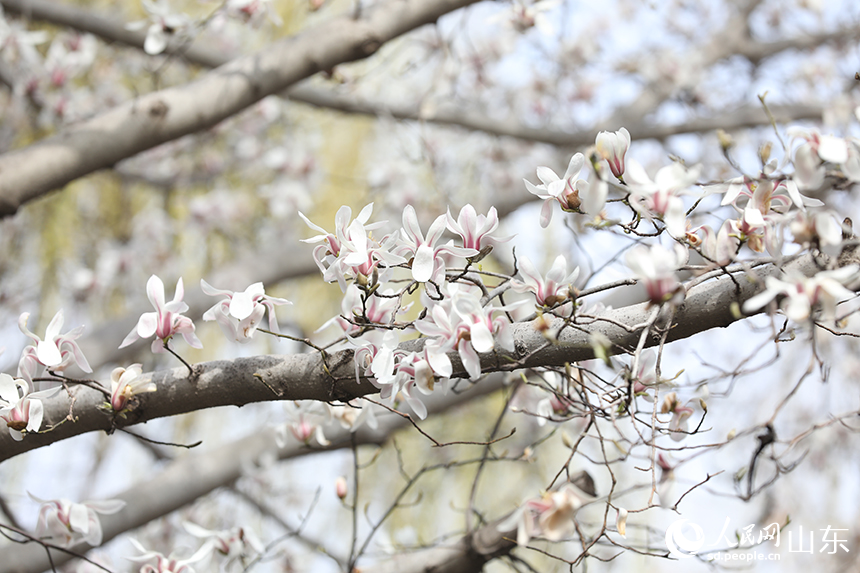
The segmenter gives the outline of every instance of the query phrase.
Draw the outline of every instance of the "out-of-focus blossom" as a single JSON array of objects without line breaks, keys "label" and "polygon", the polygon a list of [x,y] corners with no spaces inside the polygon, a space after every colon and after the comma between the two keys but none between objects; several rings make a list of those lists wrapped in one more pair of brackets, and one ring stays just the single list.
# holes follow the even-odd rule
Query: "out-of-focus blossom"
[{"label": "out-of-focus blossom", "polygon": [[378,428],[378,423],[374,411],[375,405],[362,398],[357,398],[345,404],[330,405],[329,409],[332,417],[339,422],[344,429],[348,429],[353,432],[357,430],[364,424],[373,429]]},{"label": "out-of-focus blossom", "polygon": [[543,35],[552,36],[554,32],[553,27],[545,13],[559,5],[561,0],[514,0],[509,8],[495,18],[512,27],[515,31],[522,33],[534,27]]},{"label": "out-of-focus blossom", "polygon": [[128,30],[141,30],[149,24],[144,44],[144,50],[147,54],[154,55],[162,53],[167,47],[171,39],[185,33],[190,27],[192,20],[185,14],[172,12],[167,0],[142,0],[142,4],[149,16],[148,20],[133,22],[126,25]]},{"label": "out-of-focus blossom", "polygon": [[107,515],[117,513],[126,505],[126,501],[116,500],[87,501],[80,503],[73,503],[65,499],[55,500],[43,500],[31,495],[33,499],[41,503],[36,530],[36,534],[39,538],[64,547],[70,547],[81,540],[85,541],[94,547],[102,543],[102,530],[97,514]]},{"label": "out-of-focus blossom", "polygon": [[206,559],[210,554],[212,550],[212,545],[206,542],[202,547],[190,557],[186,559],[179,559],[172,553],[166,557],[162,554],[158,552],[145,549],[135,538],[128,539],[142,555],[126,558],[131,561],[141,563],[155,559],[156,565],[148,564],[142,566],[139,573],[195,573],[195,570],[189,565]]},{"label": "out-of-focus blossom", "polygon": [[662,304],[668,302],[678,304],[684,300],[684,288],[677,279],[676,272],[687,260],[687,250],[676,243],[671,251],[660,245],[654,245],[649,247],[638,245],[630,250],[625,257],[626,264],[644,284],[651,304]]},{"label": "out-of-focus blossom", "polygon": [[623,180],[623,176],[625,169],[625,156],[630,145],[631,139],[628,130],[622,127],[621,129],[615,132],[603,131],[597,134],[595,146],[597,152],[600,157],[608,162],[611,171],[616,178]]},{"label": "out-of-focus blossom", "polygon": [[796,322],[802,322],[810,318],[814,307],[821,305],[821,320],[831,321],[835,319],[837,301],[854,297],[855,293],[844,286],[855,281],[858,276],[858,265],[849,265],[834,270],[818,272],[814,277],[806,277],[800,274],[788,272],[781,280],[774,277],[767,277],[765,290],[746,301],[743,306],[744,312],[749,313],[760,309],[780,295],[786,297],[780,302],[780,307],[787,316]]},{"label": "out-of-focus blossom", "polygon": [[252,284],[242,292],[235,292],[213,287],[201,278],[201,288],[205,294],[212,296],[222,296],[226,297],[204,313],[203,318],[206,321],[216,320],[228,339],[241,343],[246,343],[251,340],[264,315],[268,311],[269,330],[279,332],[277,320],[274,309],[275,305],[292,305],[288,300],[265,295],[263,283],[259,282]]},{"label": "out-of-focus blossom", "polygon": [[617,510],[616,527],[618,532],[621,536],[626,538],[626,527],[628,514],[628,510],[624,508],[619,507]]},{"label": "out-of-focus blossom", "polygon": [[123,348],[133,343],[139,339],[146,339],[155,335],[150,349],[155,353],[165,353],[164,345],[168,344],[175,334],[181,334],[188,344],[195,348],[202,348],[202,344],[195,334],[195,327],[191,319],[180,314],[188,310],[188,305],[183,301],[184,293],[182,278],[178,280],[173,301],[165,302],[164,284],[158,276],[152,275],[148,281],[146,289],[148,299],[157,311],[142,314],[137,325],[124,340],[118,348]]},{"label": "out-of-focus blossom", "polygon": [[718,231],[715,232],[711,227],[705,225],[687,233],[688,242],[695,245],[695,241],[690,240],[692,234],[700,230],[704,233],[704,237],[700,239],[696,236],[699,242],[699,246],[702,256],[720,266],[725,266],[735,259],[738,250],[739,242],[739,237],[734,232],[734,227],[731,221],[725,221]]},{"label": "out-of-focus blossom", "polygon": [[807,211],[797,213],[790,223],[789,228],[794,238],[794,242],[806,247],[812,247],[820,250],[829,256],[836,256],[840,253],[842,245],[842,228],[835,217],[834,213],[827,211],[819,211],[812,213]]},{"label": "out-of-focus blossom", "polygon": [[795,170],[794,178],[802,189],[816,189],[823,184],[826,171],[825,162],[844,165],[849,163],[849,145],[845,139],[827,135],[821,135],[816,129],[806,130],[792,126],[787,132],[795,140],[800,139],[804,141],[796,150],[794,162]]},{"label": "out-of-focus blossom", "polygon": [[519,261],[520,272],[524,281],[512,280],[512,288],[518,292],[533,292],[538,306],[551,308],[564,303],[563,308],[557,309],[564,315],[569,317],[573,310],[573,301],[574,295],[571,290],[573,283],[578,277],[580,270],[577,266],[571,273],[567,274],[567,262],[563,255],[559,255],[555,260],[551,268],[547,273],[545,278],[538,272],[527,257],[522,257]]},{"label": "out-of-focus blossom", "polygon": [[204,539],[211,548],[227,558],[229,562],[235,560],[262,554],[265,549],[258,537],[250,530],[239,527],[221,531],[209,530],[191,522],[185,521],[182,525],[188,533],[198,538]]},{"label": "out-of-focus blossom", "polygon": [[142,378],[142,364],[136,363],[127,368],[119,367],[114,369],[111,374],[111,393],[110,404],[112,409],[116,412],[122,412],[128,405],[133,396],[143,393],[154,392],[157,390],[156,384],[150,380]]},{"label": "out-of-focus blossom", "polygon": [[456,247],[452,245],[436,246],[436,242],[441,238],[446,226],[446,217],[441,215],[432,223],[425,238],[420,228],[415,210],[411,205],[407,205],[403,212],[402,220],[403,224],[403,232],[397,248],[396,254],[412,260],[411,266],[413,279],[418,282],[426,282],[437,276],[444,276],[445,268],[445,263],[442,255],[446,254],[464,258],[478,255],[478,250],[467,247]]},{"label": "out-of-focus blossom", "polygon": [[368,295],[353,283],[348,286],[344,294],[341,305],[341,315],[333,317],[321,326],[317,331],[321,331],[333,324],[337,324],[346,335],[354,335],[364,329],[365,325],[376,324],[389,325],[394,312],[402,313],[407,311],[411,304],[399,307],[400,302],[394,291],[390,289]]},{"label": "out-of-focus blossom", "polygon": [[569,537],[575,532],[575,525],[574,520],[577,510],[582,506],[584,494],[570,482],[566,482],[555,491],[551,491],[538,498],[528,500],[507,519],[497,526],[501,532],[517,526],[517,543],[521,546],[526,546],[531,539],[539,536],[551,541],[559,541]]},{"label": "out-of-focus blossom", "polygon": [[36,346],[29,346],[25,348],[20,359],[18,372],[20,377],[30,382],[36,374],[39,364],[52,371],[61,372],[74,362],[83,372],[93,372],[76,341],[81,336],[84,327],[80,326],[65,334],[60,334],[64,320],[63,313],[61,309],[55,315],[46,329],[45,340],[41,339],[27,328],[28,313],[21,314],[18,323],[19,329],[36,343]]},{"label": "out-of-focus blossom", "polygon": [[467,204],[460,211],[457,219],[455,221],[448,208],[447,217],[447,229],[463,238],[463,247],[480,251],[488,245],[493,246],[511,240],[513,236],[501,238],[493,237],[492,233],[499,227],[499,218],[495,207],[490,208],[487,215],[479,215],[471,204]]},{"label": "out-of-focus blossom", "polygon": [[669,424],[670,437],[675,441],[680,441],[687,437],[687,420],[693,413],[693,409],[687,405],[682,404],[675,392],[670,392],[664,398],[661,408],[662,414],[671,413],[672,417]]},{"label": "out-of-focus blossom", "polygon": [[264,16],[277,26],[281,26],[283,22],[272,4],[271,0],[227,0],[225,8],[230,15],[246,22],[257,24]]},{"label": "out-of-focus blossom", "polygon": [[294,438],[305,445],[309,445],[313,439],[321,446],[327,446],[331,443],[324,436],[324,426],[331,421],[331,415],[326,404],[312,401],[302,401],[300,402],[284,402],[284,408],[287,415],[288,421],[276,428],[276,441],[279,447],[284,447],[287,443],[287,431],[291,434]]},{"label": "out-of-focus blossom", "polygon": [[41,426],[44,409],[41,400],[52,396],[61,390],[62,386],[38,392],[31,392],[30,383],[23,379],[14,379],[8,374],[0,373],[0,419],[5,421],[11,436],[16,441],[22,441],[24,432],[37,432]]},{"label": "out-of-focus blossom", "polygon": [[626,167],[627,182],[630,189],[629,201],[631,206],[644,217],[652,220],[656,215],[661,219],[672,236],[678,238],[684,237],[686,226],[686,214],[681,195],[690,194],[688,190],[697,180],[701,171],[701,165],[689,169],[677,162],[661,168],[652,181],[644,169],[638,162],[631,160]]}]

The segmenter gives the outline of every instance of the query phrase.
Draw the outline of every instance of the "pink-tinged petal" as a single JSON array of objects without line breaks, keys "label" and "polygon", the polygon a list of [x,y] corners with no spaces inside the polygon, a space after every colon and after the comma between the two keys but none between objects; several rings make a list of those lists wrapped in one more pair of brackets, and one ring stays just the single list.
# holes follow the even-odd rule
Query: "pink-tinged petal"
[{"label": "pink-tinged petal", "polygon": [[575,153],[571,158],[563,179],[566,180],[572,178],[574,178],[578,176],[584,164],[584,155],[581,153]]},{"label": "pink-tinged petal", "polygon": [[558,176],[553,170],[548,167],[544,166],[539,166],[536,171],[537,175],[539,179],[543,184],[549,186],[552,182],[556,182],[560,180]]},{"label": "pink-tinged petal", "polygon": [[321,232],[322,234],[309,239],[303,239],[302,242],[316,242],[320,240],[324,240],[328,235],[327,231],[321,227],[311,222],[304,214],[299,211],[298,214],[303,221],[312,229]]},{"label": "pink-tinged petal", "polygon": [[71,505],[69,513],[69,524],[73,531],[76,531],[85,534],[87,534],[89,530],[89,516],[87,507],[82,504],[75,503]]},{"label": "pink-tinged petal", "polygon": [[138,322],[136,329],[138,337],[143,338],[149,338],[155,334],[158,326],[158,314],[155,312],[143,313]]},{"label": "pink-tinged petal", "polygon": [[453,371],[452,365],[450,360],[446,353],[442,351],[428,349],[427,354],[426,352],[428,362],[435,373],[446,378],[450,377]]},{"label": "pink-tinged petal", "polygon": [[151,351],[156,354],[168,353],[167,352],[164,347],[165,342],[159,338],[155,338],[151,344]]},{"label": "pink-tinged petal", "polygon": [[164,285],[160,278],[155,275],[152,275],[147,282],[146,288],[147,296],[153,307],[159,310],[163,308],[165,304]]},{"label": "pink-tinged petal", "polygon": [[60,333],[60,331],[64,322],[63,312],[60,309],[54,316],[48,326],[46,330],[45,341],[53,341]]},{"label": "pink-tinged petal", "polygon": [[19,316],[18,323],[19,328],[21,332],[33,340],[33,341],[38,343],[41,339],[33,333],[27,328],[26,324],[30,315],[28,312],[24,312]]},{"label": "pink-tinged petal", "polygon": [[494,339],[492,333],[485,323],[481,322],[472,325],[470,330],[471,334],[471,341],[476,351],[484,353],[492,350],[494,346]]},{"label": "pink-tinged petal", "polygon": [[363,224],[368,221],[372,213],[374,203],[372,202],[363,208],[357,216],[356,220]]},{"label": "pink-tinged petal", "polygon": [[444,232],[446,226],[445,215],[441,215],[435,219],[428,230],[425,242],[431,246],[435,245],[436,241],[441,237]]},{"label": "pink-tinged petal", "polygon": [[431,278],[435,260],[434,251],[429,245],[422,245],[416,250],[412,265],[412,271],[413,279],[419,282],[426,282]]},{"label": "pink-tinged petal", "polygon": [[531,262],[526,256],[522,256],[519,261],[519,268],[521,276],[523,277],[525,286],[530,290],[537,292],[541,283],[543,282],[540,274]]},{"label": "pink-tinged petal", "polygon": [[543,199],[547,198],[548,195],[545,187],[540,187],[536,186],[525,179],[523,179],[526,187],[529,192]]},{"label": "pink-tinged petal", "polygon": [[92,369],[89,364],[86,358],[77,343],[69,341],[67,341],[66,346],[71,348],[77,365],[84,372],[91,373]]},{"label": "pink-tinged petal", "polygon": [[540,216],[540,226],[543,228],[549,227],[548,226],[551,221],[553,213],[553,205],[555,199],[551,198],[544,201],[541,211]]},{"label": "pink-tinged petal", "polygon": [[593,216],[597,216],[604,208],[608,194],[608,184],[597,176],[593,176],[589,182],[585,192],[580,189],[580,197],[582,200],[581,208],[586,213]]},{"label": "pink-tinged petal", "polygon": [[233,291],[223,289],[219,289],[212,286],[208,283],[205,280],[201,279],[201,289],[206,295],[213,296],[232,296]]},{"label": "pink-tinged petal", "polygon": [[481,375],[481,369],[479,356],[469,342],[461,339],[458,344],[458,350],[463,366],[469,375],[471,380],[477,380]]},{"label": "pink-tinged petal", "polygon": [[[125,501],[117,499],[112,499],[108,500],[103,500],[87,501],[82,504],[101,514],[107,515],[116,513],[123,509],[127,505]],[[129,366],[129,370],[133,369]]]},{"label": "pink-tinged petal", "polygon": [[35,399],[30,399],[28,402],[28,417],[27,432],[38,432],[41,426],[44,412],[41,400]]},{"label": "pink-tinged petal", "polygon": [[0,400],[10,405],[18,404],[19,399],[19,387],[15,380],[9,375],[4,373],[0,373]]},{"label": "pink-tinged petal", "polygon": [[403,227],[407,234],[413,242],[419,245],[424,242],[423,235],[418,222],[417,215],[412,205],[407,205],[403,213],[402,219]]},{"label": "pink-tinged petal", "polygon": [[[172,302],[175,303],[180,303],[184,298],[184,287],[182,278],[180,277],[177,282],[174,298]],[[177,312],[184,312],[187,308],[187,304],[185,310]]]}]

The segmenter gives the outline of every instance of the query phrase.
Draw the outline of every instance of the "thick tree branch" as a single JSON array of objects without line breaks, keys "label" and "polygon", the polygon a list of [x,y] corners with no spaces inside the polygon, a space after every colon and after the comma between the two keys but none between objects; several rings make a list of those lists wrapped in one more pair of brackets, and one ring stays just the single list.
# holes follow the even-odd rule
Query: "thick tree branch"
[{"label": "thick tree branch", "polygon": [[[277,400],[347,400],[377,392],[368,379],[356,382],[352,351],[339,351],[324,358],[318,353],[309,354],[260,356],[199,363],[192,378],[184,367],[144,374],[144,378],[156,383],[159,391],[139,396],[139,407],[125,418],[113,419],[97,408],[105,401],[101,394],[84,387],[72,388],[73,400],[65,393],[44,402],[45,412],[43,427],[55,429],[44,433],[27,435],[23,441],[15,442],[8,434],[0,433],[0,461],[72,436],[96,430],[108,431],[158,418],[218,406]],[[567,327],[559,334],[557,343],[551,344],[529,323],[516,323],[512,328],[516,349],[514,353],[487,354],[480,356],[484,373],[532,367],[557,366],[593,358],[593,352],[588,336],[589,332],[599,330],[613,343],[612,354],[635,349],[651,311],[645,303],[608,311],[593,318],[579,318],[576,325]],[[691,288],[684,303],[674,313],[668,340],[685,338],[712,328],[727,326],[738,319],[736,303],[742,303],[760,289],[766,276],[779,275],[780,269],[770,263],[746,275],[738,272],[738,279],[724,275]],[[791,265],[809,277],[819,271],[812,257],[807,255]],[[455,378],[466,377],[458,355],[450,353]],[[401,344],[406,351],[422,348],[423,338]],[[658,343],[657,334],[648,339],[648,346]],[[75,421],[65,421],[71,409]]]},{"label": "thick tree branch", "polygon": [[305,78],[343,63],[369,57],[386,42],[413,29],[434,22],[443,15],[477,0],[393,0],[364,11],[361,18],[343,16],[276,43],[255,54],[234,60],[185,85],[150,93],[30,146],[0,156],[0,217],[14,214],[21,205],[73,180],[165,142],[211,127],[269,95],[277,93]]},{"label": "thick tree branch", "polygon": [[[495,118],[485,115],[481,109],[465,109],[460,105],[444,102],[431,114],[421,113],[420,102],[384,104],[331,90],[307,85],[297,85],[283,94],[293,101],[348,113],[450,125],[497,135],[567,147],[575,147],[592,144],[600,126],[589,130],[569,132],[547,128],[532,128],[510,118]],[[71,6],[40,0],[0,0],[0,4],[12,12],[23,14],[34,20],[42,20],[94,34],[102,38],[142,49],[145,37],[142,32],[126,30],[122,24]],[[711,131],[718,128],[729,130],[769,124],[769,120],[759,106],[754,106],[731,110],[677,125],[656,125],[643,122],[641,118],[654,109],[649,99],[648,109],[643,109],[644,105],[637,105],[635,115],[624,109],[631,116],[625,125],[634,139],[663,139],[677,134]],[[734,38],[728,43],[722,35],[706,49],[709,63],[737,53],[755,62],[790,48],[809,48],[856,35],[856,27],[839,31],[774,42],[759,42],[744,38]],[[217,67],[232,61],[232,57],[195,44],[180,53],[185,60],[206,67]],[[771,108],[778,120],[821,119],[822,105],[784,105]],[[601,122],[610,128],[621,124],[616,120]],[[734,20],[728,29],[738,29]],[[744,23],[747,16],[744,12],[739,18]]]}]

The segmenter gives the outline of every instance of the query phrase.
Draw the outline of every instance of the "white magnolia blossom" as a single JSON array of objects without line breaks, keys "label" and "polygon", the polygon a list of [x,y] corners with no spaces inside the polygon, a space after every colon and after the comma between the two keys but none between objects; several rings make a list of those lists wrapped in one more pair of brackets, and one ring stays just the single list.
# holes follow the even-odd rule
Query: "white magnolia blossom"
[{"label": "white magnolia blossom", "polygon": [[597,153],[600,157],[608,162],[611,171],[616,178],[622,179],[625,169],[625,156],[629,148],[631,142],[631,138],[627,129],[622,127],[621,129],[615,132],[609,132],[605,131],[599,132],[596,138],[595,148]]},{"label": "white magnolia blossom", "polygon": [[44,408],[41,400],[53,396],[61,390],[62,386],[36,392],[31,392],[31,384],[23,379],[14,379],[8,374],[0,373],[0,420],[5,421],[11,436],[16,441],[21,441],[25,432],[39,432],[43,418]]},{"label": "white magnolia blossom", "polygon": [[796,322],[803,322],[810,318],[814,308],[821,306],[821,320],[831,321],[835,319],[837,301],[855,297],[855,293],[844,286],[855,281],[858,277],[858,265],[849,265],[838,269],[820,272],[811,278],[800,274],[789,272],[781,279],[774,277],[767,277],[765,290],[746,301],[743,306],[744,312],[749,313],[760,309],[779,296],[784,296],[779,307],[788,317]]},{"label": "white magnolia blossom", "polygon": [[648,219],[660,218],[671,235],[676,238],[684,237],[686,229],[686,212],[681,195],[695,194],[688,190],[698,179],[701,169],[699,165],[689,168],[677,162],[661,168],[652,182],[642,165],[632,160],[626,166],[626,180],[630,189],[629,203],[635,210]]},{"label": "white magnolia blossom", "polygon": [[683,300],[684,290],[677,277],[676,271],[687,262],[688,255],[686,250],[676,242],[671,250],[667,249],[661,245],[653,245],[649,247],[640,244],[629,250],[625,257],[626,264],[644,284],[651,304],[661,304],[666,302],[679,303]]},{"label": "white magnolia blossom", "polygon": [[93,546],[101,545],[102,538],[102,531],[100,522],[97,514],[113,514],[118,512],[126,505],[126,501],[116,500],[87,501],[80,503],[74,503],[64,499],[56,500],[43,500],[31,495],[32,498],[41,503],[36,530],[36,534],[39,538],[64,547],[70,547],[82,540]]},{"label": "white magnolia blossom", "polygon": [[217,321],[227,339],[241,343],[249,343],[268,310],[268,317],[269,331],[279,332],[278,324],[274,309],[278,305],[292,305],[290,301],[280,298],[272,297],[265,294],[263,283],[259,282],[252,284],[242,292],[235,292],[213,287],[201,278],[201,288],[205,294],[212,296],[221,296],[226,297],[217,303],[203,314],[204,321]]},{"label": "white magnolia blossom", "polygon": [[142,4],[149,16],[148,20],[139,21],[127,24],[126,28],[130,30],[141,30],[149,24],[144,44],[144,50],[147,54],[154,55],[162,53],[167,47],[172,38],[185,33],[191,27],[192,19],[183,13],[174,13],[166,0],[142,0]]},{"label": "white magnolia blossom", "polygon": [[209,543],[204,543],[191,557],[184,559],[178,559],[172,552],[168,557],[155,551],[145,549],[135,538],[128,539],[142,555],[131,557],[127,557],[128,560],[139,563],[143,563],[155,559],[155,565],[147,564],[141,567],[140,573],[195,573],[195,571],[190,564],[199,562],[207,558],[211,553],[214,547]]},{"label": "white magnolia blossom", "polygon": [[19,362],[18,375],[29,382],[36,376],[40,364],[49,370],[61,372],[73,363],[85,372],[93,372],[76,341],[82,335],[84,327],[80,326],[65,334],[60,334],[64,321],[63,311],[59,310],[55,315],[46,329],[45,340],[41,339],[27,328],[29,313],[22,313],[19,318],[18,325],[21,331],[35,342],[35,346],[26,347]]}]

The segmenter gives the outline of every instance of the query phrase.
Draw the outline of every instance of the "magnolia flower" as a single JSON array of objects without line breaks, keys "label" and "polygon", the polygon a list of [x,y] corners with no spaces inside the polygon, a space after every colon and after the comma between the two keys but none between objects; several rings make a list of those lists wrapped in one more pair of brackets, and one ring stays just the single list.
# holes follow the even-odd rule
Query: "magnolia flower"
[{"label": "magnolia flower", "polygon": [[497,238],[490,235],[499,227],[499,220],[496,208],[491,206],[486,216],[477,214],[475,209],[471,204],[467,204],[460,211],[456,221],[452,216],[449,208],[447,214],[447,227],[450,231],[459,235],[463,240],[463,247],[480,251],[487,245],[493,246],[510,240],[514,237]]},{"label": "magnolia flower", "polygon": [[247,556],[252,553],[261,554],[266,550],[261,542],[252,531],[239,527],[221,531],[208,530],[196,524],[186,521],[181,524],[188,533],[196,537],[207,540],[207,544],[214,550],[232,560]]},{"label": "magnolia flower", "polygon": [[[516,280],[512,281],[512,288],[518,292],[530,292],[534,293],[538,306],[551,307],[565,303],[571,302],[575,295],[571,292],[572,284],[577,278],[580,270],[577,266],[569,275],[567,271],[567,263],[563,255],[558,255],[545,279],[535,268],[527,257],[522,257],[519,262],[520,272],[523,278],[522,282]],[[560,311],[568,317],[573,311],[573,304],[565,304]]]},{"label": "magnolia flower", "polygon": [[631,138],[627,129],[622,127],[621,129],[613,133],[604,131],[599,133],[596,138],[595,148],[599,156],[608,162],[611,171],[616,178],[622,179],[625,169],[625,156],[631,142]]},{"label": "magnolia flower", "polygon": [[828,211],[818,211],[814,213],[802,211],[797,213],[790,223],[789,228],[794,238],[794,242],[806,247],[814,247],[831,256],[838,256],[842,247],[842,228],[835,218],[833,213]]},{"label": "magnolia flower", "polygon": [[628,510],[624,508],[619,507],[617,510],[616,527],[618,532],[621,536],[626,538],[626,527],[628,514]]},{"label": "magnolia flower", "polygon": [[837,301],[854,297],[855,293],[844,286],[856,280],[858,273],[858,265],[849,265],[833,270],[820,272],[811,278],[795,273],[788,272],[782,280],[774,277],[767,277],[765,290],[746,301],[743,306],[744,312],[750,313],[763,307],[780,295],[785,295],[779,306],[787,316],[796,322],[801,322],[809,319],[815,306],[821,305],[821,318],[826,321],[835,321]]},{"label": "magnolia flower", "polygon": [[139,339],[145,339],[155,335],[151,348],[154,353],[166,353],[165,347],[175,334],[181,334],[188,344],[195,348],[202,348],[202,344],[195,334],[195,327],[191,319],[180,314],[188,310],[188,305],[183,301],[184,291],[182,279],[178,280],[173,301],[165,303],[164,284],[158,276],[152,275],[146,285],[147,296],[156,311],[142,314],[137,325],[123,341],[119,348],[124,348]]},{"label": "magnolia flower", "polygon": [[671,251],[660,245],[654,245],[650,247],[639,245],[629,250],[625,258],[626,264],[644,284],[651,304],[662,304],[668,302],[678,304],[683,301],[684,293],[683,287],[677,279],[676,272],[687,260],[687,250],[676,243]]},{"label": "magnolia flower", "polygon": [[312,439],[321,446],[326,447],[331,443],[325,438],[323,426],[331,421],[331,416],[326,404],[312,401],[284,402],[284,408],[287,414],[288,421],[276,428],[276,442],[281,449],[287,444],[287,430],[300,442],[309,446]]},{"label": "magnolia flower", "polygon": [[288,300],[265,295],[263,283],[259,282],[252,284],[243,292],[236,292],[214,288],[201,278],[201,288],[205,294],[212,296],[223,296],[227,297],[205,312],[202,318],[206,321],[216,320],[228,339],[241,343],[246,343],[250,341],[264,315],[268,309],[269,330],[279,332],[277,320],[274,310],[274,305],[292,305]]},{"label": "magnolia flower", "polygon": [[62,386],[38,392],[31,392],[30,384],[25,379],[14,379],[8,374],[0,373],[0,419],[5,421],[11,436],[16,441],[22,441],[24,432],[36,432],[40,429],[43,416],[43,405],[41,400],[52,396],[61,390]]},{"label": "magnolia flower", "polygon": [[656,215],[660,217],[671,235],[677,238],[684,238],[686,227],[686,214],[681,195],[690,193],[686,190],[695,183],[701,170],[701,165],[690,169],[679,163],[675,162],[658,170],[653,182],[642,167],[637,161],[631,161],[626,169],[627,181],[630,188],[629,205],[643,216],[651,219]]},{"label": "magnolia flower", "polygon": [[413,279],[418,282],[426,282],[439,273],[444,273],[445,265],[442,255],[447,254],[460,257],[470,257],[479,254],[477,249],[465,247],[457,247],[450,245],[436,246],[435,243],[441,238],[446,226],[446,217],[441,215],[432,223],[425,238],[420,228],[415,210],[411,205],[407,205],[403,212],[402,220],[403,224],[403,236],[397,249],[397,254],[412,258],[411,266]]},{"label": "magnolia flower", "polygon": [[676,392],[670,392],[665,397],[661,407],[662,414],[672,413],[672,417],[669,424],[670,437],[675,441],[681,441],[688,435],[687,428],[687,420],[693,413],[693,409],[687,405],[683,405],[678,398]]},{"label": "magnolia flower", "polygon": [[149,379],[142,377],[142,364],[136,363],[127,368],[119,367],[114,369],[111,374],[111,393],[110,404],[113,410],[117,412],[122,412],[127,406],[132,397],[138,394],[152,392],[157,390],[156,384]]},{"label": "magnolia flower", "polygon": [[839,164],[847,164],[849,159],[849,146],[845,139],[821,134],[814,129],[808,131],[797,127],[792,127],[786,131],[794,140],[801,139],[805,142],[799,146],[795,152],[795,177],[802,188],[807,189],[815,189],[823,185],[826,169],[823,163],[828,162]]},{"label": "magnolia flower", "polygon": [[127,504],[123,500],[113,500],[86,501],[82,503],[73,503],[65,499],[55,500],[43,500],[31,495],[32,499],[41,503],[36,531],[37,537],[64,547],[70,547],[82,539],[94,547],[102,543],[102,531],[99,519],[96,514],[113,514],[119,511]]},{"label": "magnolia flower", "polygon": [[80,326],[65,334],[60,334],[64,319],[62,309],[56,313],[47,328],[44,341],[27,329],[27,324],[29,313],[22,313],[19,318],[18,325],[20,330],[35,342],[36,346],[29,346],[25,348],[19,363],[19,376],[30,382],[35,375],[39,364],[53,371],[62,371],[74,362],[85,372],[93,372],[76,341],[81,335],[84,327]]},{"label": "magnolia flower", "polygon": [[524,547],[532,538],[541,536],[550,541],[559,541],[571,536],[575,530],[574,518],[577,511],[582,505],[584,494],[570,482],[566,482],[556,491],[549,492],[538,498],[532,499],[527,501],[507,519],[501,522],[497,527],[500,531],[505,531],[516,525],[517,529],[517,544]]},{"label": "magnolia flower", "polygon": [[537,168],[537,175],[542,184],[537,186],[524,179],[527,190],[533,194],[544,200],[540,218],[541,227],[548,227],[552,217],[552,205],[555,200],[561,205],[562,210],[570,212],[583,212],[596,216],[604,206],[608,190],[606,183],[595,176],[591,184],[578,178],[584,163],[584,157],[582,153],[576,153],[571,159],[563,178],[559,178],[554,171],[548,167],[542,166]]},{"label": "magnolia flower", "polygon": [[142,30],[148,23],[152,22],[148,29],[144,44],[144,50],[147,54],[154,55],[162,53],[166,48],[171,38],[183,32],[190,27],[191,19],[183,13],[173,14],[166,0],[159,0],[155,2],[148,0],[142,0],[144,8],[149,15],[149,19],[127,24],[125,29],[134,30]]},{"label": "magnolia flower", "polygon": [[167,558],[161,553],[154,551],[146,550],[136,539],[130,538],[131,543],[143,554],[135,557],[127,557],[131,561],[141,563],[156,558],[156,565],[147,564],[142,567],[139,573],[196,573],[190,564],[198,562],[208,557],[212,549],[212,545],[206,542],[197,552],[187,559],[178,560],[172,552]]}]

